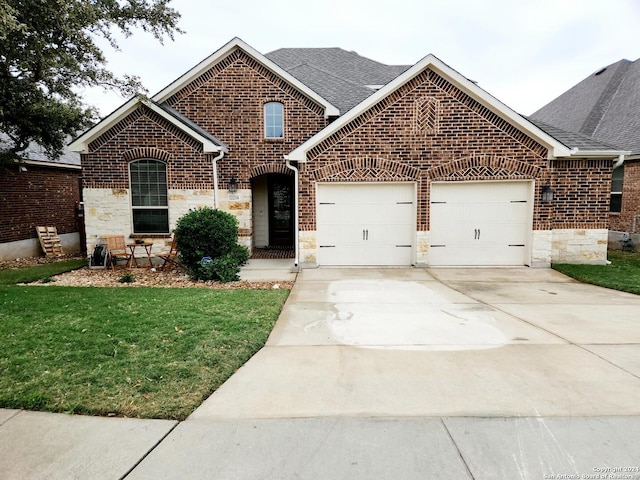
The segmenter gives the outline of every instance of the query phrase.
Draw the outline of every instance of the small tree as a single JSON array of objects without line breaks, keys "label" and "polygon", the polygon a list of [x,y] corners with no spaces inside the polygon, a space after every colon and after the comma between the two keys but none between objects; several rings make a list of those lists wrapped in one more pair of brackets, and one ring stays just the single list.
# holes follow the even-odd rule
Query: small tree
[{"label": "small tree", "polygon": [[238,220],[233,216],[220,210],[204,207],[190,212],[178,219],[176,226],[175,233],[182,263],[185,267],[190,277],[197,280],[220,280],[226,282],[238,279],[239,267],[248,261],[249,251],[237,243],[238,237]]}]

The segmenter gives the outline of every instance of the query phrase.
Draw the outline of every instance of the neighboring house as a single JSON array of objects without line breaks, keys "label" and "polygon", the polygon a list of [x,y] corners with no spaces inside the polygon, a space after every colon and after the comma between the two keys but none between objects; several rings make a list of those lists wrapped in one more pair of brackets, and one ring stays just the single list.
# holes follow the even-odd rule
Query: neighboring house
[{"label": "neighboring house", "polygon": [[240,222],[240,242],[250,248],[292,246],[298,266],[335,265],[516,265],[547,266],[552,262],[604,263],[606,259],[610,180],[613,166],[621,152],[576,135],[559,138],[528,121],[431,54],[411,67],[384,65],[340,49],[281,49],[264,56],[237,37],[148,100],[133,98],[69,145],[82,156],[88,248],[103,234],[119,233],[166,244],[177,219],[193,208],[208,205],[233,213]]},{"label": "neighboring house", "polygon": [[540,121],[568,131],[576,132],[613,146],[618,149],[628,151],[623,160],[617,162],[613,174],[610,208],[610,229],[614,231],[640,233],[640,60],[633,61],[622,60],[600,69],[533,114],[530,119],[534,121]]},{"label": "neighboring house", "polygon": [[[48,157],[41,146],[32,144],[27,150],[25,159],[8,166],[0,166],[0,261],[43,255],[36,231],[36,226],[56,226],[65,253],[78,253],[86,244],[82,234],[83,224],[78,218],[79,210],[81,173],[80,156],[73,152],[66,152],[58,159],[53,160]],[[0,134],[0,144],[7,138]]]}]

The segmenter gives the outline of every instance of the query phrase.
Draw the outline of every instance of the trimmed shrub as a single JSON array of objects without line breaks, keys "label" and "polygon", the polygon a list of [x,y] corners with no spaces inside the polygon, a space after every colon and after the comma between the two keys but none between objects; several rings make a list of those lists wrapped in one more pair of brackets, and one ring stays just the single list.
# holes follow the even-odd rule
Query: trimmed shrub
[{"label": "trimmed shrub", "polygon": [[238,245],[238,222],[234,216],[220,210],[204,207],[190,212],[178,219],[175,231],[181,261],[190,277],[196,280],[219,280],[226,282],[238,279],[239,266],[245,264],[249,257],[249,252],[245,247]]}]

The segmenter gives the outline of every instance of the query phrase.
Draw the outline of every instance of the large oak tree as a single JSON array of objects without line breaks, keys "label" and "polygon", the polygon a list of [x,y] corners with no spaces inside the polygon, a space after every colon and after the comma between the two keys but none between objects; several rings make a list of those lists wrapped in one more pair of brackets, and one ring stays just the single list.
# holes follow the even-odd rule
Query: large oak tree
[{"label": "large oak tree", "polygon": [[19,158],[32,141],[40,144],[51,157],[59,156],[68,137],[73,136],[96,119],[96,111],[83,103],[79,93],[80,89],[95,86],[118,90],[127,97],[141,90],[139,79],[131,75],[119,77],[108,70],[104,53],[97,43],[104,38],[113,49],[118,49],[116,38],[120,33],[130,37],[134,28],[150,33],[161,42],[167,37],[173,39],[174,33],[182,33],[177,25],[180,14],[168,6],[171,0],[0,0],[0,135],[0,160],[9,161]]}]

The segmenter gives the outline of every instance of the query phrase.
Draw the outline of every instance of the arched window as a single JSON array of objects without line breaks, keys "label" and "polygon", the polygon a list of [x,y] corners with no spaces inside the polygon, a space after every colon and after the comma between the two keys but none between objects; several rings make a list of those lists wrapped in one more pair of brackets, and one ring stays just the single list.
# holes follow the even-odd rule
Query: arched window
[{"label": "arched window", "polygon": [[130,180],[133,227],[133,234],[150,234],[169,233],[167,179],[165,163],[150,159],[144,159],[130,163]]},{"label": "arched window", "polygon": [[269,102],[264,105],[264,114],[265,138],[284,138],[284,107],[282,103],[278,102]]}]

